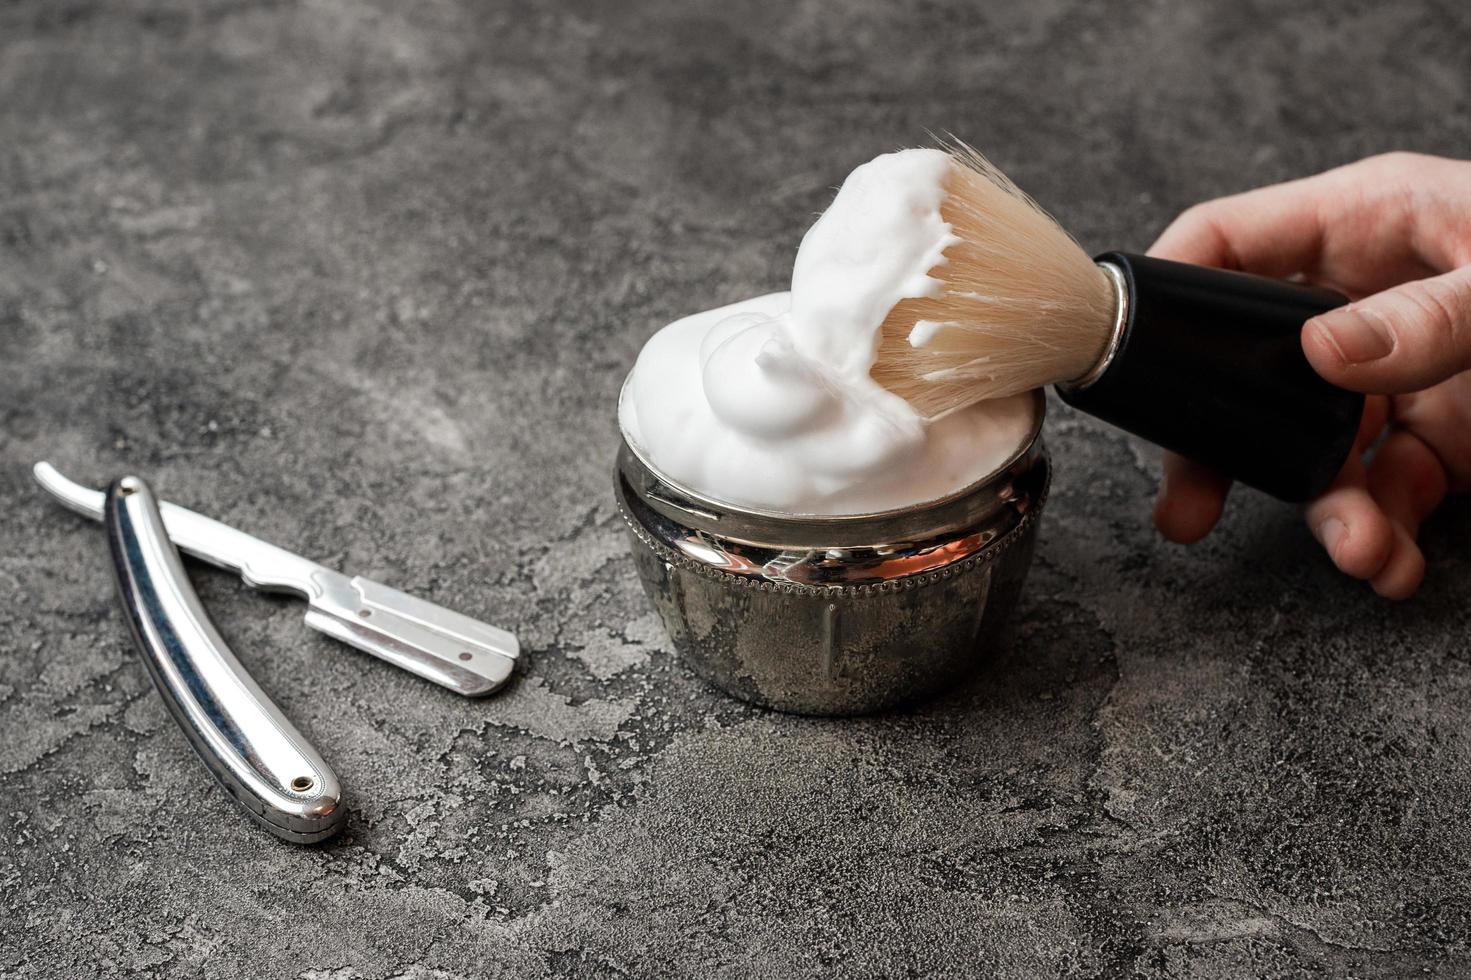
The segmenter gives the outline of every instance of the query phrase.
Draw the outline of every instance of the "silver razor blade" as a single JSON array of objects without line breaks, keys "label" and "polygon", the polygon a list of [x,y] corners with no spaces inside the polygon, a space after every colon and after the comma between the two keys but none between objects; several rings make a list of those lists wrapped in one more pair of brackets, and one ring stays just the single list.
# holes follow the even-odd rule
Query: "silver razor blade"
[{"label": "silver razor blade", "polygon": [[[429,681],[469,697],[485,696],[499,690],[511,676],[521,648],[513,634],[368,579],[348,576],[180,506],[161,501],[158,506],[167,534],[179,550],[210,564],[238,573],[247,585],[260,590],[300,595],[309,602],[304,621],[308,626]],[[38,462],[32,470],[38,484],[61,504],[99,523],[104,518],[106,495],[68,480],[47,462]]]}]

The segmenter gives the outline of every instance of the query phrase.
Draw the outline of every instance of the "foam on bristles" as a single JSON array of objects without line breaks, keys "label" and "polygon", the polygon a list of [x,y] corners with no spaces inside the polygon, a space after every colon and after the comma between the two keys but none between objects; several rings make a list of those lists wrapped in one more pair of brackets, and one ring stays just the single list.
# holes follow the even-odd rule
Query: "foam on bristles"
[{"label": "foam on bristles", "polygon": [[945,285],[940,296],[905,299],[894,306],[884,321],[872,378],[912,403],[921,414],[933,419],[975,402],[1081,378],[1099,361],[1110,336],[1116,299],[1112,282],[1067,232],[978,152],[963,144],[950,147],[953,166],[941,212],[957,241],[945,249],[942,262],[929,273]]}]

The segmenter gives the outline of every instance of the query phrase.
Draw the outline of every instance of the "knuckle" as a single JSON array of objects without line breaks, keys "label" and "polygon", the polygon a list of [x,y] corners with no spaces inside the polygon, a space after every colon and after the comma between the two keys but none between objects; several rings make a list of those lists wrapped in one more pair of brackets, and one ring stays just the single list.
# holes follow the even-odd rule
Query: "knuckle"
[{"label": "knuckle", "polygon": [[1202,226],[1216,227],[1221,217],[1230,206],[1231,197],[1222,197],[1196,203],[1185,210],[1179,217],[1180,221]]},{"label": "knuckle", "polygon": [[1203,205],[1197,204],[1189,207],[1177,214],[1167,227],[1164,233],[1166,235],[1196,232],[1201,226],[1200,212]]},{"label": "knuckle", "polygon": [[1403,150],[1394,150],[1375,155],[1365,159],[1363,164],[1374,169],[1394,173],[1402,173],[1415,170],[1423,166],[1428,157],[1424,154]]},{"label": "knuckle", "polygon": [[1211,255],[1216,256],[1216,261],[1229,267],[1237,267],[1239,263],[1231,236],[1226,229],[1226,220],[1233,205],[1232,197],[1223,197],[1195,204],[1181,213],[1174,224],[1177,229],[1187,233],[1194,239],[1202,244]]},{"label": "knuckle", "polygon": [[1215,200],[1209,200],[1195,203],[1184,210],[1179,216],[1177,220],[1184,221],[1198,221],[1214,207],[1216,202]]},{"label": "knuckle", "polygon": [[1416,318],[1423,326],[1427,341],[1443,355],[1463,361],[1471,357],[1471,326],[1467,322],[1471,315],[1471,289],[1442,279],[1429,279],[1418,284],[1418,288],[1407,290],[1407,297],[1414,306]]}]

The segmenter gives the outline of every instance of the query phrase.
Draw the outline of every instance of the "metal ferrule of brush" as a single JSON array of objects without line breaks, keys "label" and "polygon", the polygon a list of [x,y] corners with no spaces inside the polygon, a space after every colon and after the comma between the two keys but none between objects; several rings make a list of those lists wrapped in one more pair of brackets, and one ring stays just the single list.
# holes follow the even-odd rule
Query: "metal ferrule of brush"
[{"label": "metal ferrule of brush", "polygon": [[1109,279],[1114,289],[1114,314],[1108,340],[1099,359],[1085,375],[1073,381],[1058,385],[1059,390],[1065,389],[1074,390],[1086,388],[1099,379],[1107,369],[1120,348],[1129,319],[1129,288],[1123,270],[1112,262],[1101,260],[1096,263]]},{"label": "metal ferrule of brush", "polygon": [[1348,302],[1346,297],[1326,289],[1122,252],[1108,252],[1095,259],[1114,284],[1118,299],[1109,339],[1097,366],[1077,381],[1056,387],[1061,398],[1072,406],[1283,500],[1302,501],[1319,495],[1333,482],[1351,449],[1363,411],[1364,396],[1331,385],[1313,370],[1301,348],[1300,331],[1306,320]]}]

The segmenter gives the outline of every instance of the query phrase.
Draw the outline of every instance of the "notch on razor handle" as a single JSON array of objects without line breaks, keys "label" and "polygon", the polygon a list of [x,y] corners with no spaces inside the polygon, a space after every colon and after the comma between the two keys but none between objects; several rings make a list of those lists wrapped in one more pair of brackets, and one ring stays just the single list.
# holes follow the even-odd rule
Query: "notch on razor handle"
[{"label": "notch on razor handle", "polygon": [[342,819],[341,790],[335,773],[244,670],[208,618],[192,588],[147,484],[131,475],[112,483],[105,496],[104,516],[116,584],[134,641],[164,702],[210,771],[252,818],[279,837],[295,843],[314,843],[339,831]]},{"label": "notch on razor handle", "polygon": [[[367,579],[345,575],[211,519],[166,501],[157,505],[170,538],[181,551],[214,565],[238,573],[247,584],[261,590],[296,594],[308,598],[306,625],[430,681],[472,698],[487,695],[501,688],[512,675],[520,645],[513,634]],[[37,462],[32,471],[38,484],[67,508],[94,520],[102,520],[105,495],[68,480],[47,462]]]}]

